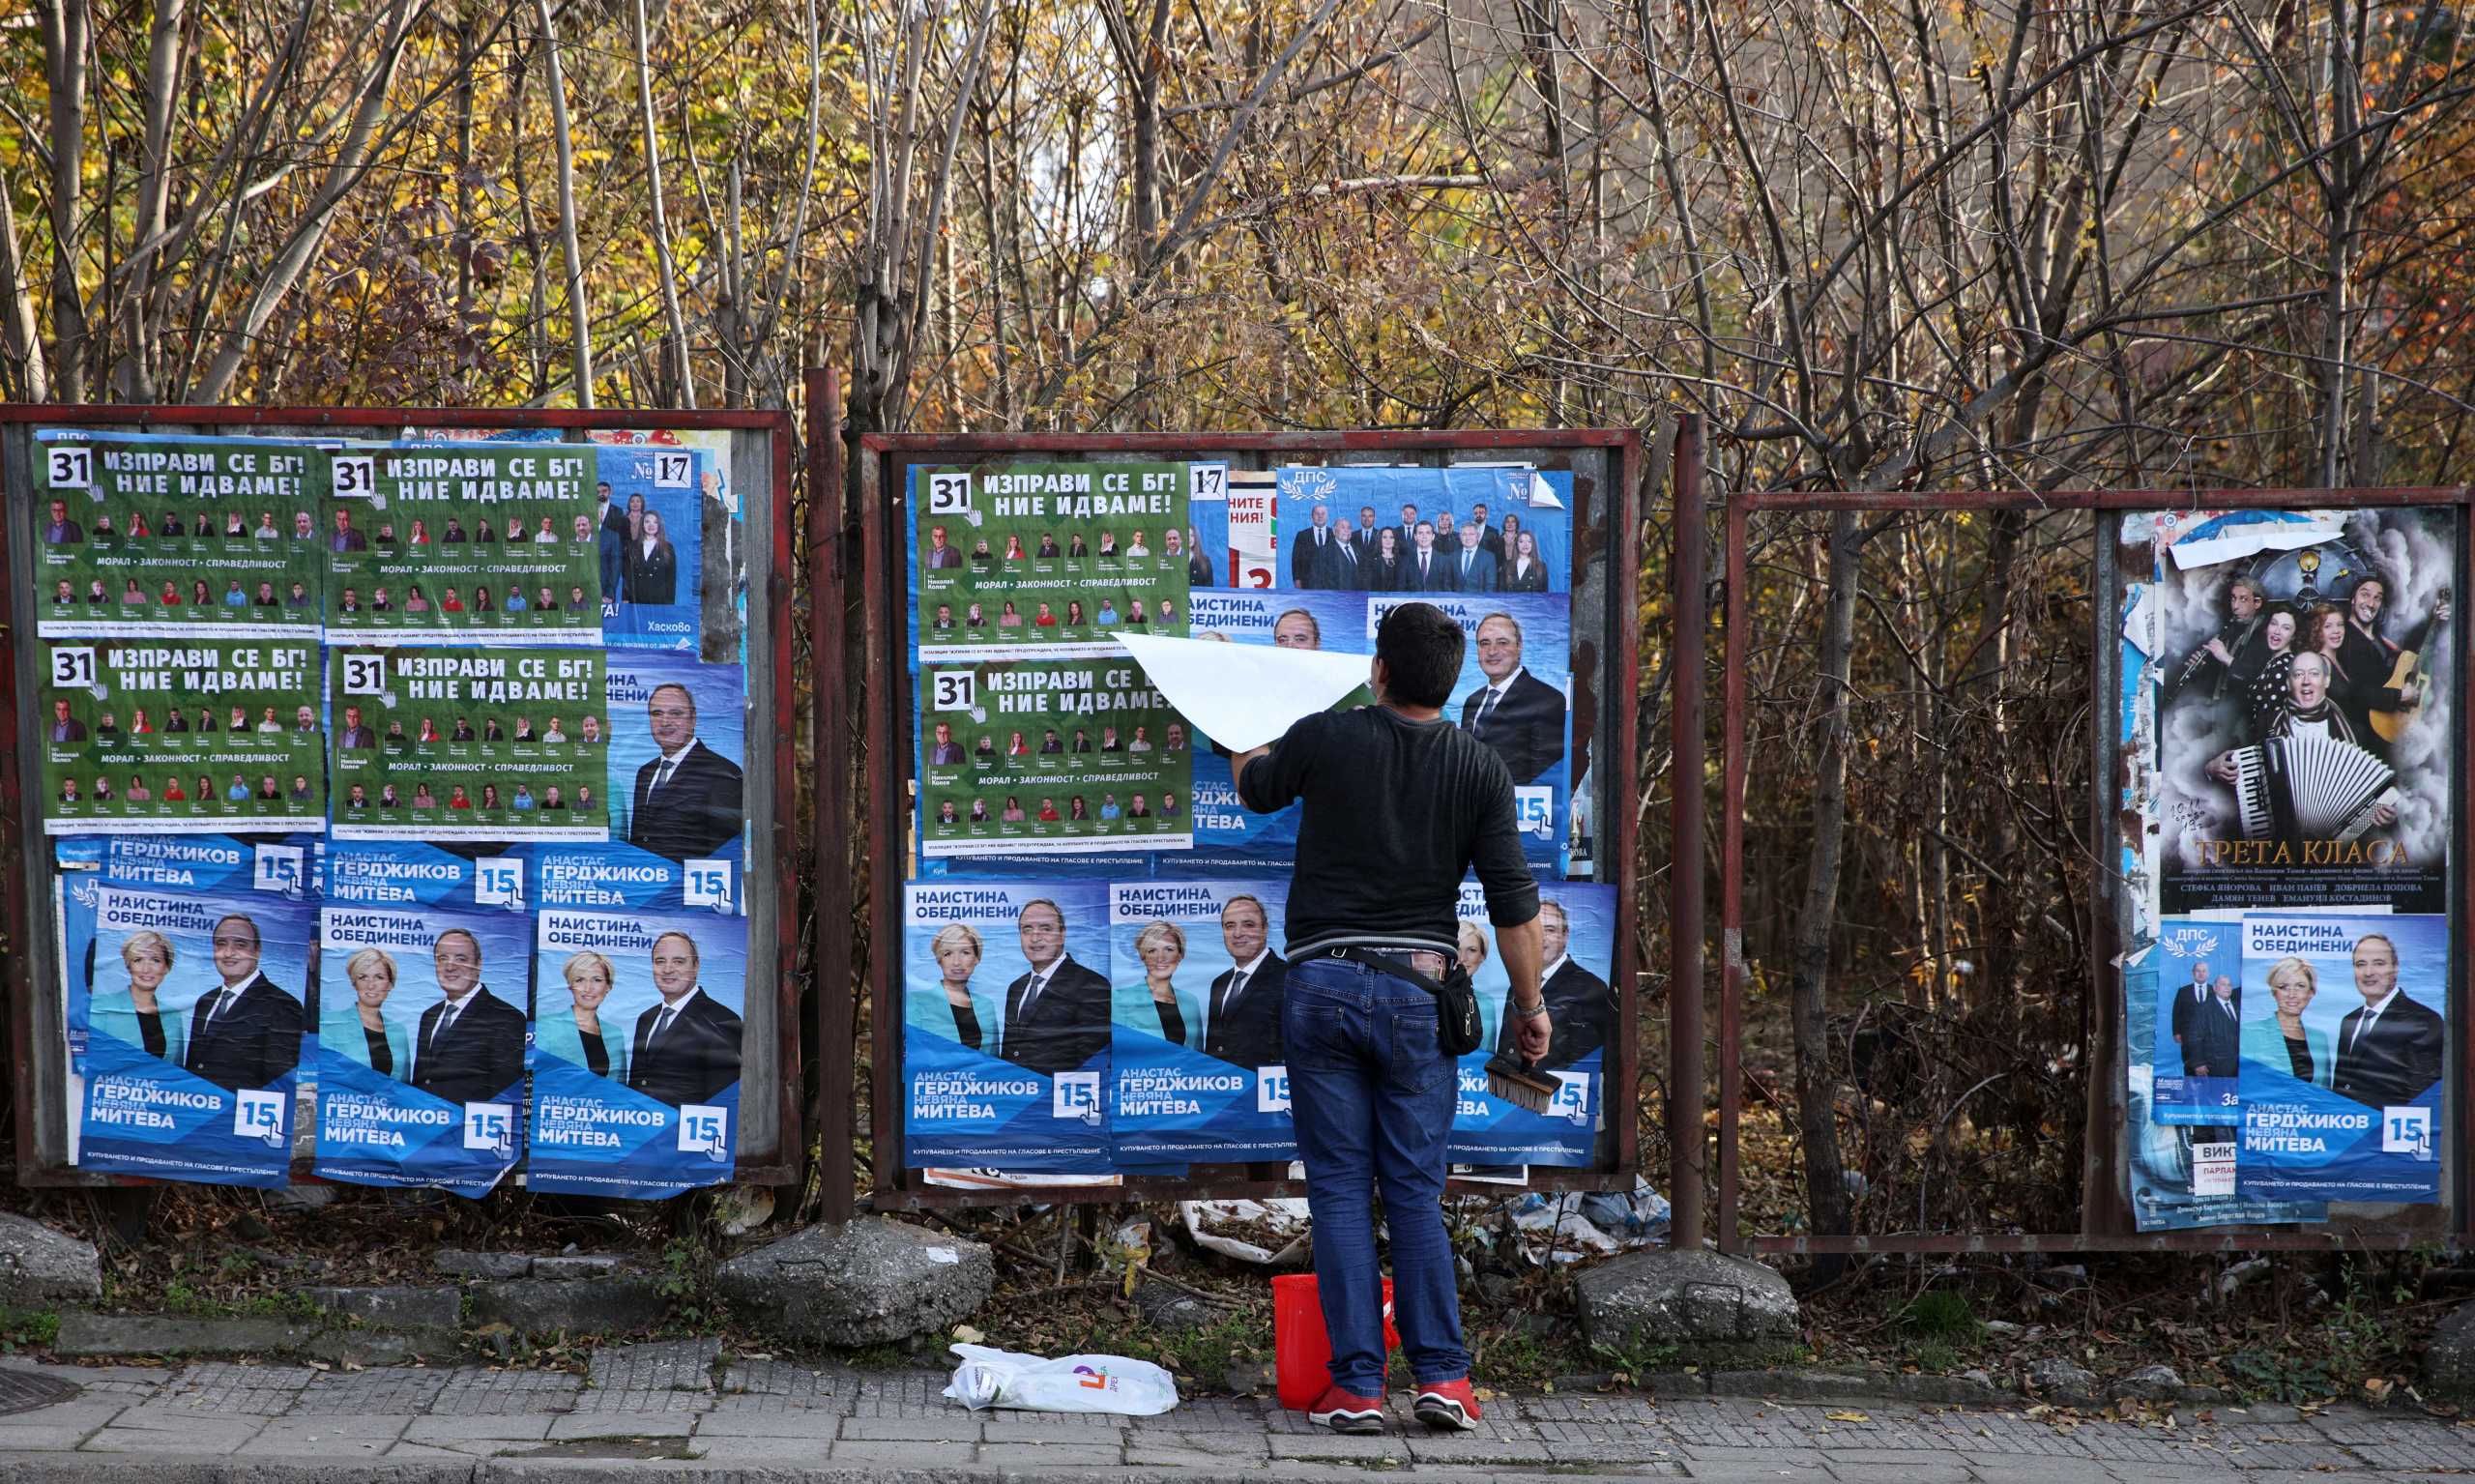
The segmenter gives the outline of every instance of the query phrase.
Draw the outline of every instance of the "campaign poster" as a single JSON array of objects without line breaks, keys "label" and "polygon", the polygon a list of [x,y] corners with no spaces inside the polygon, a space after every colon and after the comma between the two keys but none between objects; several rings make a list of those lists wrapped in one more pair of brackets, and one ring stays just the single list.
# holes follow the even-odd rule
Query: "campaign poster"
[{"label": "campaign poster", "polygon": [[2238,1062],[2244,1012],[2242,927],[2238,921],[2206,921],[2176,917],[2162,923],[2157,947],[2156,1024],[2164,1033],[2155,1036],[2150,1057],[2151,1117],[2160,1123],[2231,1130],[2239,1120]]},{"label": "campaign poster", "polygon": [[[315,1174],[326,1179],[387,1186],[434,1186],[474,1198],[491,1189],[522,1158],[526,1021],[532,928],[519,901],[489,912],[473,906],[478,877],[416,845],[399,857],[342,846],[329,856],[329,894],[319,914],[320,952]],[[380,900],[397,900],[408,886],[416,901],[410,907],[382,907],[360,901],[362,884],[381,887]]]},{"label": "campaign poster", "polygon": [[1533,1068],[1556,1079],[1559,1089],[1545,1112],[1535,1113],[1489,1094],[1485,1065],[1498,1051],[1518,1050],[1504,1011],[1511,988],[1480,886],[1465,882],[1457,906],[1460,957],[1477,991],[1484,1033],[1479,1048],[1459,1062],[1457,1114],[1447,1149],[1450,1160],[1486,1165],[1590,1166],[1605,1095],[1604,1082],[1609,1037],[1621,1033],[1612,982],[1616,921],[1615,887],[1590,884],[1542,881],[1539,920],[1542,938],[1541,982],[1552,1024],[1549,1052]]},{"label": "campaign poster", "polygon": [[1456,619],[1467,636],[1463,667],[1443,711],[1444,717],[1484,742],[1504,761],[1513,781],[1517,825],[1532,866],[1554,866],[1569,826],[1571,756],[1569,599],[1563,596],[1423,594],[1415,597],[1378,596],[1367,602],[1370,636],[1392,607],[1404,601],[1428,601]]},{"label": "campaign poster", "polygon": [[306,1008],[315,909],[305,896],[239,889],[194,892],[117,886],[90,878],[62,881],[59,901],[67,1018],[73,1046],[84,1044],[74,1161],[78,1169],[209,1183],[278,1188],[288,1179],[295,1101],[306,1045],[313,1033]]},{"label": "campaign poster", "polygon": [[745,885],[735,858],[684,862],[659,857],[620,842],[598,844],[543,844],[527,847],[536,906],[591,909],[635,908],[668,913],[700,912],[745,916]]},{"label": "campaign poster", "polygon": [[1570,593],[1571,514],[1547,481],[1525,466],[1461,466],[1441,468],[1291,466],[1278,471],[1278,586],[1289,589],[1407,593],[1512,594]]},{"label": "campaign poster", "polygon": [[[1190,594],[1211,589],[1269,586],[1270,516],[1274,494],[1269,472],[1232,471],[1226,464],[1198,462],[1190,466],[1188,522],[1184,539]],[[1261,539],[1251,540],[1251,524],[1260,510]],[[1249,578],[1259,566],[1262,575],[1260,583]],[[1260,564],[1249,559],[1259,554]]]},{"label": "campaign poster", "polygon": [[1034,649],[1060,655],[1102,655],[1115,652],[1114,633],[1122,630],[1177,635],[1186,633],[1190,465],[1179,463],[1078,463],[995,466],[976,470],[917,471],[912,537],[916,601],[912,619],[915,650],[923,660],[994,656]]},{"label": "campaign poster", "polygon": [[700,656],[708,662],[745,664],[746,593],[745,567],[746,501],[733,471],[733,434],[727,429],[595,429],[586,435],[594,444],[641,450],[693,450],[703,456],[696,473],[700,558],[698,589],[700,611]]},{"label": "campaign poster", "polygon": [[545,906],[539,911],[534,979],[532,1150],[527,1177],[530,1189],[655,1200],[729,1180],[735,1169],[742,1091],[747,946],[745,918],[713,913],[677,916],[632,910],[596,913]]},{"label": "campaign poster", "polygon": [[323,489],[321,455],[311,448],[269,439],[166,437],[45,428],[38,433],[32,515],[39,635],[43,637],[257,635],[317,636],[320,623],[318,552],[312,538]]},{"label": "campaign poster", "polygon": [[642,650],[617,650],[608,655],[607,690],[611,744],[608,757],[609,838],[692,869],[704,862],[742,860],[745,817],[746,693],[742,666],[699,663],[689,655]]},{"label": "campaign poster", "polygon": [[[2233,1128],[2165,1124],[2153,1117],[2152,1085],[2159,1037],[2171,1034],[2161,1015],[2165,980],[2152,950],[2144,961],[2125,970],[2128,1069],[2125,1130],[2128,1192],[2136,1228],[2140,1231],[2183,1230],[2231,1224],[2277,1224],[2323,1221],[2328,1214],[2325,1202],[2247,1198],[2236,1193],[2234,1166],[2237,1148]],[[2188,983],[2188,967],[2174,976]]]},{"label": "campaign poster", "polygon": [[443,647],[328,650],[335,715],[331,736],[333,830],[338,839],[605,839],[611,828],[608,798],[613,744],[604,652],[581,649]]},{"label": "campaign poster", "polygon": [[2159,515],[2152,670],[2157,767],[2153,817],[2162,829],[2159,864],[2162,914],[2283,908],[2331,910],[2376,904],[2396,913],[2431,914],[2446,911],[2454,636],[2448,621],[2456,538],[2450,511],[2399,509],[2341,512],[2271,511]]},{"label": "campaign poster", "polygon": [[1110,886],[1109,923],[1112,1036],[1108,1109],[1112,1141],[1120,1166],[1295,1159],[1296,1152],[1282,1038],[1287,962],[1281,954],[1287,887],[1285,879],[1249,882],[1136,882]]},{"label": "campaign poster", "polygon": [[593,523],[605,644],[698,652],[705,572],[701,555],[704,521],[699,508],[708,455],[696,450],[672,447],[599,447]]},{"label": "campaign poster", "polygon": [[922,856],[1034,855],[1183,849],[1193,838],[1191,792],[1193,739],[1181,718],[1130,656],[1113,658],[1026,661],[923,662],[918,675],[920,842]]},{"label": "campaign poster", "polygon": [[1032,883],[913,883],[905,886],[903,961],[904,1167],[985,1167],[1087,1174],[1113,1173],[1105,1089],[1112,1039],[1108,888],[1097,882],[1062,880]]},{"label": "campaign poster", "polygon": [[45,832],[140,832],[323,831],[326,828],[322,674],[315,641],[266,634],[238,639],[190,634],[173,638],[105,638],[47,643],[41,727]]},{"label": "campaign poster", "polygon": [[2257,912],[2242,918],[2244,1016],[2240,1033],[2241,1137],[2236,1166],[2237,1187],[2245,1196],[2428,1205],[2440,1201],[2442,1074],[2447,1062],[2449,921],[2442,916],[2345,917]]},{"label": "campaign poster", "polygon": [[325,566],[325,626],[333,642],[471,643],[483,636],[536,644],[599,644],[603,626],[600,538],[595,527],[596,450],[560,444],[463,443],[343,448],[329,452],[329,495],[317,536]]}]

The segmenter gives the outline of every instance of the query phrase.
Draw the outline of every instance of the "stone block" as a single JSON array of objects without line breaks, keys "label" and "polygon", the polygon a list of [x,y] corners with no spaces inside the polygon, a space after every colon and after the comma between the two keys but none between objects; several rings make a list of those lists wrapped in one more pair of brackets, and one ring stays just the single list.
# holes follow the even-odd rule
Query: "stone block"
[{"label": "stone block", "polygon": [[461,1291],[452,1285],[365,1287],[308,1286],[300,1290],[301,1295],[322,1310],[354,1318],[377,1326],[455,1328],[461,1318]]},{"label": "stone block", "polygon": [[594,1279],[606,1278],[623,1272],[628,1266],[624,1259],[614,1254],[577,1254],[538,1257],[531,1260],[531,1276],[545,1279]]},{"label": "stone block", "polygon": [[481,1324],[502,1323],[518,1331],[532,1333],[599,1334],[631,1332],[658,1324],[667,1309],[655,1280],[646,1277],[618,1277],[590,1283],[528,1278],[476,1283],[469,1292],[472,1320]]},{"label": "stone block", "polygon": [[2024,1389],[2040,1400],[2061,1407],[2084,1407],[2096,1404],[2098,1380],[2094,1373],[2064,1357],[2048,1357],[2030,1363],[2023,1372]]},{"label": "stone block", "polygon": [[486,1279],[512,1279],[527,1276],[535,1260],[526,1254],[479,1252],[448,1248],[435,1253],[432,1263],[438,1271],[451,1276]]},{"label": "stone block", "polygon": [[1581,1272],[1577,1280],[1584,1335],[1590,1343],[1628,1353],[1704,1350],[1710,1347],[1784,1346],[1800,1338],[1799,1305],[1783,1276],[1763,1265],[1706,1251],[1687,1249],[1649,1249],[1623,1254]]},{"label": "stone block", "polygon": [[65,1302],[94,1301],[102,1296],[99,1254],[95,1244],[15,1213],[0,1213],[0,1308],[26,1310],[47,1309]]},{"label": "stone block", "polygon": [[149,1356],[206,1356],[292,1353],[308,1346],[322,1326],[268,1318],[199,1319],[163,1316],[105,1316],[73,1312],[62,1316],[55,1353],[66,1358],[107,1358]]},{"label": "stone block", "polygon": [[942,1333],[975,1311],[992,1291],[995,1266],[986,1245],[871,1216],[842,1226],[815,1225],[729,1260],[716,1270],[717,1287],[744,1315],[798,1339],[830,1346],[855,1347]]},{"label": "stone block", "polygon": [[2462,1397],[2475,1393],[2475,1301],[2460,1305],[2438,1323],[2428,1340],[2422,1359],[2422,1372],[2426,1389],[2434,1394]]}]

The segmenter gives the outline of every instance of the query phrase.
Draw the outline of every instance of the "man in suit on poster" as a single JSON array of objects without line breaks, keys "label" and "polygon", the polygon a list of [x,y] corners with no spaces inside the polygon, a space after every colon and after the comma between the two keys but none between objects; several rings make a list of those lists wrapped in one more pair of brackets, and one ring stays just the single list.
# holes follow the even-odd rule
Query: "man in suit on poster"
[{"label": "man in suit on poster", "polygon": [[1284,1059],[1281,1026],[1287,961],[1268,947],[1268,917],[1263,903],[1250,893],[1231,896],[1220,914],[1224,942],[1234,967],[1213,979],[1209,985],[1204,1053],[1238,1065],[1253,1067],[1281,1064]]},{"label": "man in suit on poster", "polygon": [[2398,987],[2399,966],[2396,946],[2385,934],[2366,934],[2353,945],[2352,963],[2356,988],[2364,1004],[2341,1019],[2331,1090],[2374,1109],[2409,1104],[2439,1080],[2442,1073],[2446,1028],[2442,1016],[2407,996]]},{"label": "man in suit on poster", "polygon": [[1299,534],[1297,545],[1292,554],[1292,586],[1303,590],[1325,589],[1334,585],[1333,568],[1338,557],[1334,547],[1336,538],[1328,523],[1328,507],[1318,503],[1311,508],[1309,528]]},{"label": "man in suit on poster", "polygon": [[1528,673],[1522,659],[1524,637],[1518,622],[1500,611],[1483,617],[1476,629],[1479,667],[1488,684],[1465,698],[1460,724],[1501,756],[1516,784],[1529,784],[1555,767],[1563,757],[1566,710],[1563,694]]},{"label": "man in suit on poster", "polygon": [[2191,1061],[2188,1038],[2199,1013],[2205,1007],[2210,995],[2210,965],[2203,960],[2195,964],[2191,982],[2178,990],[2174,998],[2170,1022],[2171,1035],[2178,1048],[2183,1048],[2182,1059],[2187,1068]]},{"label": "man in suit on poster", "polygon": [[441,932],[433,943],[434,965],[443,1001],[429,1007],[418,1020],[411,1085],[452,1105],[494,1100],[522,1079],[527,1027],[524,1012],[481,984],[482,955],[476,936],[459,927]]},{"label": "man in suit on poster", "polygon": [[[1542,967],[1541,985],[1552,1027],[1549,1051],[1536,1064],[1540,1070],[1570,1067],[1593,1051],[1604,1048],[1608,1028],[1614,1021],[1615,1000],[1609,983],[1569,957],[1570,925],[1566,912],[1559,902],[1542,897],[1539,905]],[[1506,1017],[1499,1036],[1498,1050],[1519,1056],[1514,1018]]]},{"label": "man in suit on poster", "polygon": [[627,1080],[633,1090],[674,1107],[709,1103],[741,1077],[742,1019],[702,989],[700,952],[686,933],[673,931],[657,937],[649,953],[653,978],[662,1003],[644,1010],[637,1020]]},{"label": "man in suit on poster", "polygon": [[54,699],[53,704],[54,716],[48,730],[49,740],[56,742],[77,742],[87,740],[88,730],[84,723],[71,715],[71,703],[65,699]]},{"label": "man in suit on poster", "polygon": [[1026,902],[1018,915],[1018,934],[1030,971],[1007,985],[998,1057],[1045,1077],[1081,1068],[1092,1057],[1107,1050],[1110,1038],[1110,989],[1105,976],[1074,961],[1066,949],[1066,931],[1061,907],[1046,897]]},{"label": "man in suit on poster", "polygon": [[213,927],[211,951],[219,985],[200,997],[192,1009],[184,1064],[193,1075],[229,1091],[265,1088],[297,1066],[305,1018],[302,1004],[267,979],[258,968],[263,944],[255,921],[244,914],[228,914]]},{"label": "man in suit on poster", "polygon": [[2198,1077],[2224,1078],[2236,1076],[2241,1043],[2241,1017],[2232,975],[2220,974],[2210,982],[2208,998],[2193,1017],[2183,1054],[2187,1074]]},{"label": "man in suit on poster", "polygon": [[1432,524],[1422,520],[1416,524],[1403,577],[1406,592],[1453,592],[1458,590],[1451,563],[1444,553],[1435,550],[1435,531]]},{"label": "man in suit on poster", "polygon": [[1498,563],[1479,543],[1483,529],[1473,521],[1460,528],[1456,550],[1451,553],[1457,591],[1465,593],[1489,593],[1498,591]]},{"label": "man in suit on poster", "polygon": [[1368,580],[1362,558],[1362,551],[1351,521],[1345,518],[1335,524],[1335,538],[1327,569],[1328,586],[1335,591],[1367,591]]},{"label": "man in suit on poster", "polygon": [[79,524],[70,518],[67,502],[60,500],[54,500],[49,503],[48,519],[44,529],[44,538],[47,544],[77,544],[85,541],[85,534]]},{"label": "man in suit on poster", "polygon": [[649,722],[657,754],[637,771],[628,839],[636,847],[677,860],[709,857],[741,834],[743,813],[742,769],[707,745],[696,735],[697,715],[694,699],[685,686],[673,683],[657,686],[648,698]]},{"label": "man in suit on poster", "polygon": [[925,555],[925,567],[929,569],[958,569],[964,565],[960,551],[948,544],[948,533],[945,526],[931,528],[931,544]]}]

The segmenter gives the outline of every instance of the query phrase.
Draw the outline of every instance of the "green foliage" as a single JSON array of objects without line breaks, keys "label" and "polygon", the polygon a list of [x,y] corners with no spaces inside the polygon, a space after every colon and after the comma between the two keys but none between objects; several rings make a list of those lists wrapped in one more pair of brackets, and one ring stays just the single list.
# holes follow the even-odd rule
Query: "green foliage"
[{"label": "green foliage", "polygon": [[1233,1366],[1268,1357],[1272,1353],[1273,1336],[1269,1315],[1239,1312],[1205,1325],[1162,1336],[1159,1342],[1163,1362],[1172,1370],[1216,1388]]},{"label": "green foliage", "polygon": [[48,1347],[56,1342],[60,1322],[58,1312],[50,1310],[27,1311],[0,1308],[0,1353],[13,1353],[29,1347]]},{"label": "green foliage", "polygon": [[1901,1312],[1901,1325],[1907,1333],[1922,1341],[1972,1340],[1980,1334],[1982,1325],[1967,1295],[1951,1290],[1930,1290],[1918,1295]]}]

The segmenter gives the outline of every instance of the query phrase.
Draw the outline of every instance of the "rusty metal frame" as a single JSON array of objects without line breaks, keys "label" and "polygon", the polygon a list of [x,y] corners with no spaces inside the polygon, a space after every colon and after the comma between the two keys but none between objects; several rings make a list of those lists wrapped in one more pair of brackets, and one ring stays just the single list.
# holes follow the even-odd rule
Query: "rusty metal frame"
[{"label": "rusty metal frame", "polygon": [[[880,1210],[1010,1205],[1029,1199],[1058,1204],[1303,1196],[1303,1182],[1284,1178],[1279,1164],[1202,1166],[1188,1178],[1139,1178],[1109,1186],[948,1189],[918,1184],[900,1164],[900,883],[904,881],[913,751],[904,622],[910,580],[894,510],[911,465],[1042,455],[1257,456],[1267,459],[1379,453],[1406,456],[1498,451],[1598,451],[1610,459],[1612,484],[1594,497],[1593,527],[1604,541],[1606,618],[1593,631],[1603,646],[1597,672],[1621,700],[1595,699],[1601,714],[1613,719],[1596,737],[1592,768],[1612,771],[1600,796],[1615,804],[1598,815],[1600,880],[1616,886],[1620,904],[1614,963],[1620,1022],[1638,1024],[1640,961],[1637,934],[1624,930],[1640,870],[1634,799],[1638,792],[1640,650],[1635,605],[1639,580],[1643,444],[1638,429],[1068,434],[867,434],[859,439],[867,688],[866,826],[871,835],[870,956],[872,1203]],[[1614,1163],[1602,1169],[1532,1170],[1529,1188],[1546,1191],[1631,1189],[1641,1160],[1636,1120],[1639,1035],[1616,1036],[1605,1085],[1624,1089],[1622,1109],[1608,1111]],[[1456,1192],[1503,1194],[1512,1186],[1454,1183]],[[1578,650],[1586,633],[1576,614],[1572,640]],[[830,1059],[844,1054],[829,1042],[819,1052]]]},{"label": "rusty metal frame", "polygon": [[[2096,694],[2111,697],[2117,654],[2106,594],[2120,591],[2111,545],[2125,512],[2206,509],[2451,508],[2460,511],[2460,565],[2475,519],[2475,486],[2334,489],[2111,490],[1912,492],[1760,491],[1736,495],[1726,504],[1723,538],[1721,939],[1717,1242],[1724,1252],[1795,1254],[2407,1250],[2431,1245],[2431,1231],[2367,1232],[2360,1229],[2235,1226],[2146,1233],[2133,1232],[2121,1189],[2122,1108],[2109,1095],[2120,1073],[2122,985],[2118,912],[2120,873],[2100,862],[2089,970],[2094,1042],[2083,1059],[2089,1077],[2082,1231],[2062,1233],[1963,1232],[1826,1236],[1744,1233],[1741,1225],[1739,1130],[1742,1108],[1744,807],[1747,782],[1745,673],[1751,637],[1745,624],[1750,516],[1758,512],[1898,511],[1936,514],[2000,510],[2094,512],[2091,552],[2098,573]],[[2475,820],[2467,799],[2468,747],[2461,741],[2452,764],[2459,886],[2451,907],[2454,945],[2475,917]],[[2109,795],[2118,713],[2111,704],[2092,706],[2088,742],[2095,762],[2089,824],[2101,849],[2114,838],[2115,800]],[[2475,1100],[2451,1088],[2458,1104],[2457,1168],[2446,1177],[2448,1232],[2453,1241],[2475,1232],[2475,1211],[2470,1211],[2467,1141],[2475,1136]],[[2475,1015],[2454,1002],[2460,1079],[2475,1059]],[[2475,647],[2460,644],[2454,656],[2456,695],[2466,696],[2475,681]],[[1675,596],[1679,626],[1702,618],[1699,591],[1685,592],[1679,575]]]},{"label": "rusty metal frame", "polygon": [[[796,425],[787,410],[624,410],[18,404],[0,406],[0,423],[126,430],[206,429],[210,436],[261,428],[350,431],[416,426],[484,428],[546,427],[567,431],[643,429],[750,431],[771,433],[772,523],[764,586],[751,591],[769,617],[774,718],[787,736],[797,714],[790,626],[795,585],[791,518]],[[742,1182],[790,1186],[805,1178],[809,1125],[803,1114],[801,987],[794,975],[802,913],[794,853],[799,776],[793,748],[775,747],[770,850],[776,887],[777,1147],[771,1155],[738,1161],[733,1178]],[[26,953],[0,955],[0,992],[8,999],[10,1046],[20,1073],[14,1080],[17,1180],[31,1187],[166,1184],[145,1177],[108,1176],[43,1163],[35,1143],[33,1055],[33,986]],[[13,744],[18,724],[18,647],[36,640],[7,631],[14,579],[9,543],[11,519],[0,518],[0,734]],[[29,842],[22,836],[23,763],[12,744],[0,758],[0,858],[26,860]],[[28,871],[5,872],[5,924],[14,944],[38,931]],[[307,1160],[294,1160],[292,1179],[314,1183]],[[750,737],[751,766],[762,738]]]}]

